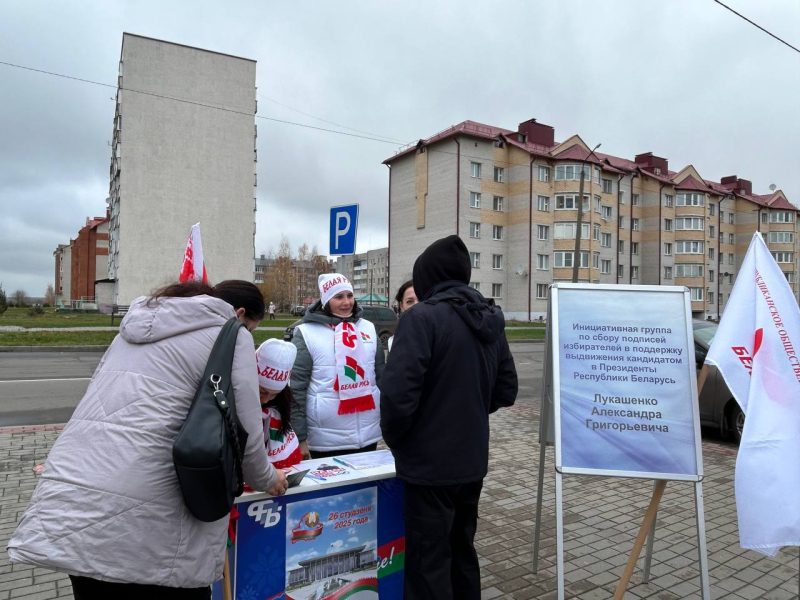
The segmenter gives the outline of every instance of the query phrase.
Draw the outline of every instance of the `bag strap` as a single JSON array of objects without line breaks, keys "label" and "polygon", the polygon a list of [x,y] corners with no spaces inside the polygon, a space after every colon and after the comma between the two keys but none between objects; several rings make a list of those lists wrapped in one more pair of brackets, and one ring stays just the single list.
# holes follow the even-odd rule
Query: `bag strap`
[{"label": "bag strap", "polygon": [[232,380],[231,373],[236,343],[240,327],[245,326],[236,317],[232,317],[222,328],[211,351],[203,377],[203,385],[210,385],[214,391],[214,397],[223,418],[230,442],[234,450],[234,462],[237,479],[237,488],[234,495],[240,495],[243,488],[243,478],[242,465],[244,450],[239,439],[236,414],[235,397],[232,388]]}]

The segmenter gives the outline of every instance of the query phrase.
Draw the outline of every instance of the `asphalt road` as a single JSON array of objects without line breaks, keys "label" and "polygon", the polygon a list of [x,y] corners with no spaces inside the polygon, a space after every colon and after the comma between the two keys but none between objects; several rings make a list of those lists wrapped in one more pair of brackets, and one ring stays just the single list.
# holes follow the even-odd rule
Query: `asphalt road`
[{"label": "asphalt road", "polygon": [[[87,388],[92,374],[102,356],[103,352],[11,352],[0,354],[0,426],[11,426],[62,423],[67,421]],[[519,402],[539,402],[544,344],[538,343],[512,343],[511,347],[514,355],[520,380]]]}]

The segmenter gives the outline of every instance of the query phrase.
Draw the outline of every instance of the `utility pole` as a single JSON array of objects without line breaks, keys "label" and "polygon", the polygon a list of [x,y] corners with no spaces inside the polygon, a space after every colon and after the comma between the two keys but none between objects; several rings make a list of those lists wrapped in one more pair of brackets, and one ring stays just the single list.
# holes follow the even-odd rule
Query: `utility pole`
[{"label": "utility pole", "polygon": [[[581,163],[581,170],[579,190],[578,207],[575,241],[575,248],[573,258],[573,263],[572,282],[577,284],[580,261],[580,253],[582,226],[583,206],[583,197],[585,178],[586,161],[602,143],[598,143],[594,148],[590,150],[586,157]],[[590,200],[589,210],[591,211],[591,198]],[[589,238],[591,241],[591,234]]]}]

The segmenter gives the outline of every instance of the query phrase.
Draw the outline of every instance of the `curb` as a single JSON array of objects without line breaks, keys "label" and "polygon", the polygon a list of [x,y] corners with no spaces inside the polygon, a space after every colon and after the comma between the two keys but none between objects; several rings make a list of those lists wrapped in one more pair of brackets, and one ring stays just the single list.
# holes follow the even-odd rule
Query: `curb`
[{"label": "curb", "polygon": [[93,346],[81,346],[77,345],[75,346],[0,346],[0,353],[7,352],[27,352],[31,353],[36,352],[105,352],[108,346],[101,346],[97,345]]}]

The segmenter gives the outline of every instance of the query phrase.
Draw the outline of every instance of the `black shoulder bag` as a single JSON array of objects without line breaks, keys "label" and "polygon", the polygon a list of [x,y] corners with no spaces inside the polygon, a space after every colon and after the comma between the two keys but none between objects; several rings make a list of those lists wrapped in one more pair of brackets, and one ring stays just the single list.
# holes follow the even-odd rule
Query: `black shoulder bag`
[{"label": "black shoulder bag", "polygon": [[223,326],[213,347],[204,373],[184,423],[173,445],[173,461],[184,500],[190,512],[201,521],[209,522],[218,520],[228,514],[236,497],[243,492],[242,460],[248,434],[241,426],[236,415],[235,398],[231,383],[231,371],[237,337],[242,323],[233,317]]}]

